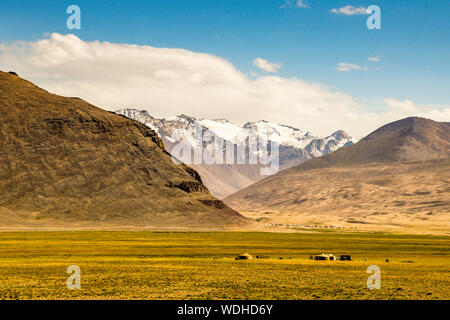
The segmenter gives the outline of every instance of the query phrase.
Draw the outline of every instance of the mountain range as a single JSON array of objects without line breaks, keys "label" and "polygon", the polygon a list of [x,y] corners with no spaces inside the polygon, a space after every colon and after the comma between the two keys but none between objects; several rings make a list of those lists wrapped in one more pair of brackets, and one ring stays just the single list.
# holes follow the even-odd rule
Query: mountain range
[{"label": "mountain range", "polygon": [[[264,139],[268,145],[274,142],[279,146],[279,170],[289,168],[308,160],[328,154],[342,147],[352,145],[356,140],[348,135],[345,131],[339,130],[326,137],[316,136],[309,132],[264,120],[246,123],[242,126],[238,126],[225,119],[199,119],[185,115],[175,116],[163,119],[154,118],[146,110],[122,109],[115,112],[146,125],[157,132],[168,151],[172,152],[175,146],[183,140],[192,150],[201,149],[201,152],[215,153],[215,140],[204,141],[200,145],[195,137],[196,130],[209,131],[214,136],[232,144],[237,151],[237,145],[249,140]],[[244,164],[232,163],[217,164],[189,163],[189,165],[199,172],[205,184],[214,196],[223,198],[236,192],[266,177],[260,170],[264,165],[260,163],[249,164],[248,155]],[[247,154],[253,152],[256,157],[257,150],[251,151],[246,144]]]},{"label": "mountain range", "polygon": [[[301,227],[341,228],[446,233],[450,227],[450,123],[412,117],[387,124],[357,142],[342,130],[327,137],[319,137],[298,129],[266,121],[247,123],[240,127],[224,119],[198,119],[184,115],[165,119],[155,119],[146,112],[132,109],[110,112],[96,107],[78,98],[54,95],[13,73],[0,72],[0,229],[87,228],[143,228],[173,230],[249,228],[273,227],[280,224]],[[199,151],[215,156],[229,150],[216,142],[223,140],[236,151],[244,142],[261,139],[265,146],[272,148],[275,141],[279,148],[280,172],[266,177],[260,175],[265,164],[248,164],[251,158],[262,154],[246,144],[245,155],[233,154],[232,164],[183,164],[173,151],[181,144],[188,146],[193,153]],[[223,202],[209,193],[209,186],[220,196],[227,196]],[[213,134],[213,139],[196,140],[199,134]]]}]

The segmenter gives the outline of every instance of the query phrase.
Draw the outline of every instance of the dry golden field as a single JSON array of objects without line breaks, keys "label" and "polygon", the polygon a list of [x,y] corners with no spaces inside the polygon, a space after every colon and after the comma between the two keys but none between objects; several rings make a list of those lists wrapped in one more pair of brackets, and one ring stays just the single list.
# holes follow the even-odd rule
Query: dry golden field
[{"label": "dry golden field", "polygon": [[[305,232],[291,233],[222,232],[184,233],[116,231],[66,231],[62,232],[0,232],[0,299],[7,299],[450,299],[450,237],[444,236],[397,235],[382,233]],[[369,275],[365,272],[369,265],[378,265],[381,269],[381,290],[369,290],[365,284]],[[69,265],[78,265],[81,269],[81,290],[68,290],[66,269]],[[352,254],[353,262],[311,261],[308,256],[321,253]],[[271,259],[256,259],[244,261],[235,261],[234,256],[247,251],[253,255],[268,255]]]}]

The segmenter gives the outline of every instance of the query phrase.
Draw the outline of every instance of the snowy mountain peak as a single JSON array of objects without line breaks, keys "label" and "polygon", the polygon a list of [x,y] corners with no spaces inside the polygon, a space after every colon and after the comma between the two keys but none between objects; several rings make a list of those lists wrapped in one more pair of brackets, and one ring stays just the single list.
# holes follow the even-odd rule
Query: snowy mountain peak
[{"label": "snowy mountain peak", "polygon": [[[121,114],[145,124],[150,127],[158,133],[165,143],[169,147],[176,142],[175,136],[189,137],[187,139],[193,146],[197,145],[193,139],[195,132],[195,126],[200,125],[210,131],[215,135],[227,141],[237,144],[241,143],[249,137],[255,138],[262,138],[269,142],[277,142],[283,149],[297,150],[297,163],[302,161],[321,156],[334,151],[344,146],[353,144],[355,141],[349,134],[342,130],[338,130],[329,136],[325,137],[316,136],[303,130],[286,125],[279,124],[265,120],[261,120],[254,122],[247,122],[241,127],[232,123],[225,119],[198,119],[186,115],[182,115],[160,119],[154,118],[145,111],[141,111],[132,109],[117,110],[116,113]],[[209,148],[206,144],[205,148]]]},{"label": "snowy mountain peak", "polygon": [[198,120],[194,117],[183,114],[182,114],[177,117],[188,121],[191,122],[197,121]]},{"label": "snowy mountain peak", "polygon": [[[215,142],[217,137],[233,144],[236,149],[249,141],[253,141],[257,138],[268,143],[276,142],[279,146],[279,160],[280,170],[292,167],[310,159],[325,155],[345,146],[351,145],[355,142],[345,131],[339,130],[326,137],[316,136],[309,132],[265,120],[247,123],[240,127],[225,119],[198,119],[186,115],[182,115],[160,119],[155,118],[145,111],[141,111],[133,109],[123,109],[115,112],[142,123],[153,129],[160,137],[169,153],[175,151],[181,140],[195,151],[201,149],[203,154],[215,154],[216,150]],[[259,174],[259,166],[256,171],[254,165],[228,165],[190,164],[199,172],[209,190],[215,195],[222,198],[260,180],[263,176]],[[215,139],[205,139],[198,141],[198,129],[201,125],[204,136],[207,130],[215,135]],[[257,155],[259,151],[252,151],[253,155]]]},{"label": "snowy mountain peak", "polygon": [[350,140],[352,140],[351,139],[350,135],[346,132],[342,130],[339,130],[335,132],[330,136],[326,138],[333,138],[340,141],[345,139]]}]

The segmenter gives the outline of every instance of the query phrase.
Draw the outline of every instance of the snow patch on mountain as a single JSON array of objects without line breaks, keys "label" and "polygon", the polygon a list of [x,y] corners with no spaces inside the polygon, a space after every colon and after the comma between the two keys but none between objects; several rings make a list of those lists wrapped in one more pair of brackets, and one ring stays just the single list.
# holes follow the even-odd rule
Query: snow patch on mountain
[{"label": "snow patch on mountain", "polygon": [[123,109],[115,112],[140,122],[150,127],[161,137],[169,152],[175,143],[182,140],[186,143],[190,144],[193,148],[202,148],[214,153],[214,147],[209,141],[203,141],[201,147],[196,136],[198,133],[199,128],[207,129],[217,137],[235,144],[243,143],[247,139],[261,138],[270,143],[273,141],[280,145],[280,158],[281,164],[287,163],[291,166],[310,159],[322,156],[335,151],[340,148],[356,143],[356,140],[350,136],[344,130],[339,130],[326,137],[315,136],[309,132],[289,126],[276,123],[264,120],[253,122],[249,122],[240,127],[225,119],[198,119],[186,115],[174,116],[162,119],[157,119],[153,117],[145,110],[141,111],[134,109]]}]

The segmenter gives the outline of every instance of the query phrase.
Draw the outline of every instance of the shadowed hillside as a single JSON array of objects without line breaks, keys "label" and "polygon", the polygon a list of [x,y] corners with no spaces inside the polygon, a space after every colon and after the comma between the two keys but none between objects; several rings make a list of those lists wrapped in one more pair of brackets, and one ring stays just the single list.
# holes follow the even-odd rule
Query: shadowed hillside
[{"label": "shadowed hillside", "polygon": [[99,109],[80,99],[62,97],[51,94],[16,75],[0,72],[0,226],[32,224],[33,228],[52,220],[59,226],[76,221],[91,222],[94,226],[101,222],[118,224],[166,227],[176,226],[200,228],[217,228],[244,223],[246,219],[211,196],[196,171],[183,165],[174,164],[156,133],[146,126],[121,116]]}]

